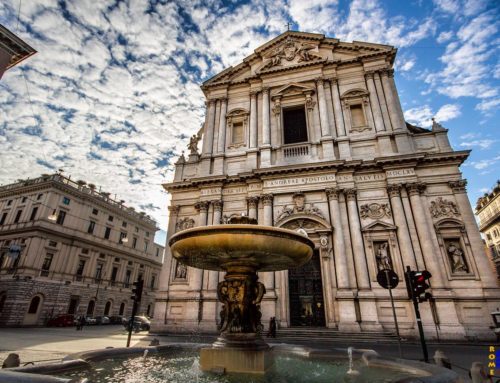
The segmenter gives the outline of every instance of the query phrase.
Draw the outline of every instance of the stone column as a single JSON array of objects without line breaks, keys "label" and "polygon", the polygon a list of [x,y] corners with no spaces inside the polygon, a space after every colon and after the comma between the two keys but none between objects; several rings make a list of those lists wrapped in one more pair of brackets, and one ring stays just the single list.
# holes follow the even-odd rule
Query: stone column
[{"label": "stone column", "polygon": [[219,121],[219,125],[218,132],[219,130],[218,143],[218,153],[223,153],[225,152],[226,142],[226,124],[227,102],[227,98],[224,98],[220,100],[221,104],[221,109]]},{"label": "stone column", "polygon": [[[173,262],[172,261],[172,256],[168,244],[165,253],[165,264],[160,273],[159,284],[159,292],[168,291],[168,287],[172,270],[171,270]],[[176,226],[180,209],[180,206],[176,205],[172,205],[168,207],[170,214],[169,219],[168,230],[167,232],[169,237],[173,236],[176,231]],[[126,270],[126,267],[124,267],[122,272],[123,276],[123,281]],[[133,240],[129,236],[129,241]]]},{"label": "stone column", "polygon": [[434,248],[432,239],[431,238],[433,228],[429,227],[430,222],[427,221],[422,202],[419,194],[425,189],[425,185],[421,183],[411,183],[406,185],[412,209],[417,231],[423,254],[423,257],[427,268],[433,276],[431,282],[433,288],[444,288],[443,277],[441,273],[441,266],[438,260],[441,256],[438,251]]},{"label": "stone column", "polygon": [[249,141],[249,147],[252,148],[256,148],[257,146],[257,92],[251,92],[250,95],[250,119],[249,136],[250,134]]},{"label": "stone column", "polygon": [[[203,269],[193,268],[189,267],[189,272],[193,273],[193,277],[190,281],[190,285],[192,289],[197,292],[201,295],[201,293],[203,282]],[[194,205],[199,214],[198,219],[198,226],[207,226],[207,221],[209,202],[207,201],[201,201]],[[198,303],[201,304],[201,301]]]},{"label": "stone column", "polygon": [[406,125],[404,120],[404,116],[400,112],[398,106],[399,101],[396,100],[397,95],[395,96],[393,89],[390,84],[389,77],[393,75],[393,70],[383,70],[380,74],[383,88],[387,103],[390,118],[394,130],[400,130],[405,129]]},{"label": "stone column", "polygon": [[207,224],[207,219],[209,203],[206,201],[199,201],[195,206],[196,210],[197,210],[199,215],[198,218],[198,226],[206,226]]},{"label": "stone column", "polygon": [[208,100],[208,115],[207,122],[205,127],[202,150],[202,155],[210,155],[212,152],[213,141],[215,121],[215,100]]},{"label": "stone column", "polygon": [[382,116],[382,112],[380,106],[377,96],[377,94],[374,82],[374,72],[367,72],[365,75],[368,89],[369,93],[371,108],[373,112],[375,127],[377,132],[385,131],[385,128]]},{"label": "stone column", "polygon": [[395,185],[388,185],[388,193],[390,198],[395,225],[397,226],[397,236],[404,264],[403,265],[403,272],[406,271],[406,266],[410,266],[412,270],[416,270],[416,261],[411,243],[411,239],[405,217],[403,205],[400,196],[401,185]]},{"label": "stone column", "polygon": [[263,88],[262,92],[263,96],[262,115],[262,120],[263,138],[262,142],[264,146],[270,145],[271,141],[270,115],[269,92],[269,88]]},{"label": "stone column", "polygon": [[326,189],[325,191],[328,199],[331,215],[331,223],[334,228],[334,242],[333,244],[336,269],[337,283],[339,289],[346,289],[350,287],[349,278],[349,273],[347,265],[347,258],[345,250],[346,245],[345,244],[341,218],[338,200],[338,190],[334,189]]},{"label": "stone column", "polygon": [[369,275],[367,266],[360,221],[359,220],[359,216],[356,199],[356,189],[346,189],[345,192],[347,198],[347,202],[349,221],[351,228],[351,237],[354,254],[356,275],[358,283],[359,290],[370,289]]},{"label": "stone column", "polygon": [[391,94],[393,95],[394,101],[394,105],[397,111],[397,113],[401,122],[398,124],[397,128],[399,129],[406,130],[406,124],[404,118],[404,114],[402,109],[397,91],[394,80],[394,69],[393,71],[392,69],[387,71],[387,75],[388,75],[387,81],[392,91]]},{"label": "stone column", "polygon": [[249,218],[257,219],[257,210],[259,197],[247,197],[247,201],[248,211]]},{"label": "stone column", "polygon": [[330,136],[330,127],[328,118],[328,114],[326,102],[324,86],[323,80],[324,79],[320,78],[316,80],[318,99],[319,111],[320,115],[321,137]]},{"label": "stone column", "polygon": [[483,244],[471,206],[466,193],[467,180],[458,180],[456,181],[451,181],[448,183],[454,194],[459,208],[470,244],[474,255],[474,259],[478,269],[482,283],[485,288],[497,287],[496,279],[489,261],[485,252],[484,244]]},{"label": "stone column", "polygon": [[334,112],[335,118],[335,122],[337,129],[337,136],[345,136],[346,134],[344,122],[343,117],[342,108],[340,100],[340,97],[337,84],[337,79],[331,79],[330,82],[333,101]]},{"label": "stone column", "polygon": [[264,194],[259,198],[262,200],[264,208],[264,225],[269,226],[273,226],[273,195],[271,194]]},{"label": "stone column", "polygon": [[212,200],[213,208],[213,221],[212,225],[220,225],[221,223],[222,212],[223,206],[223,201],[221,200],[214,200],[213,202]]},{"label": "stone column", "polygon": [[378,99],[382,114],[384,123],[386,127],[387,132],[388,131],[392,130],[391,122],[388,111],[381,82],[380,76],[378,72],[374,73],[374,81],[378,96]]}]

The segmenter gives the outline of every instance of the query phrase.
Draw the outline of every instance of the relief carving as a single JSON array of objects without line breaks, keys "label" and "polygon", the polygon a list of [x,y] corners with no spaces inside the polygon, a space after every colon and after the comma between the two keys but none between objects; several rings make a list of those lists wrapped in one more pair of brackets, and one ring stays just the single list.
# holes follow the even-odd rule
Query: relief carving
[{"label": "relief carving", "polygon": [[312,52],[312,50],[316,49],[316,46],[300,42],[290,37],[288,37],[284,43],[276,48],[268,55],[263,57],[271,60],[261,69],[267,69],[276,66],[283,66],[282,59],[290,62],[297,58],[296,62],[298,63],[311,61],[321,59],[322,57]]},{"label": "relief carving", "polygon": [[449,217],[455,215],[460,215],[457,205],[453,202],[442,198],[443,197],[438,197],[436,200],[431,202],[430,211],[433,217],[434,218],[438,218],[442,216]]},{"label": "relief carving", "polygon": [[191,218],[186,217],[181,219],[176,223],[176,231],[179,231],[187,229],[194,227],[195,223],[195,221]]},{"label": "relief carving", "polygon": [[360,205],[360,215],[363,220],[368,218],[375,219],[380,219],[386,216],[389,217],[392,215],[390,207],[388,203],[378,204],[380,203],[372,203],[368,204]]},{"label": "relief carving", "polygon": [[286,218],[295,214],[306,214],[318,216],[320,218],[325,219],[325,218],[321,211],[315,206],[311,203],[305,203],[305,195],[302,193],[294,193],[293,198],[294,206],[285,205],[282,209],[278,212],[277,221],[280,221]]},{"label": "relief carving", "polygon": [[187,275],[187,266],[181,263],[177,262],[176,267],[175,274],[175,278],[178,279],[186,279]]}]

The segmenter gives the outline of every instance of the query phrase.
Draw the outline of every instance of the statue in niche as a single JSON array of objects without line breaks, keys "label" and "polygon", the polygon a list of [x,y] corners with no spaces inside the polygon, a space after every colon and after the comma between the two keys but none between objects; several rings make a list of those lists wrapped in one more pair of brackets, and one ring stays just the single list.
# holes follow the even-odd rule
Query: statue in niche
[{"label": "statue in niche", "polygon": [[447,252],[449,256],[451,261],[452,271],[454,273],[467,273],[468,269],[465,263],[464,257],[464,253],[461,248],[460,245],[454,242],[450,242],[447,248]]},{"label": "statue in niche", "polygon": [[387,269],[392,270],[392,264],[389,253],[389,249],[388,242],[382,242],[375,245],[375,251],[378,269],[381,270]]},{"label": "statue in niche", "polygon": [[183,264],[178,262],[176,266],[175,277],[177,279],[186,279],[187,273],[187,269],[186,265]]}]

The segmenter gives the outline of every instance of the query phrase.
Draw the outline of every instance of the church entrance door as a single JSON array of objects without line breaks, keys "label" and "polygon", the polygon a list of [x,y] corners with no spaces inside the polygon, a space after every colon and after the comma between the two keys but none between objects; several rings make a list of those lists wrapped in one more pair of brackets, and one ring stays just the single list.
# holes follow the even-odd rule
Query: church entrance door
[{"label": "church entrance door", "polygon": [[325,319],[323,295],[320,260],[319,253],[316,249],[313,255],[312,259],[306,264],[299,268],[291,269],[288,270],[289,285],[290,313],[290,326],[325,327]]}]

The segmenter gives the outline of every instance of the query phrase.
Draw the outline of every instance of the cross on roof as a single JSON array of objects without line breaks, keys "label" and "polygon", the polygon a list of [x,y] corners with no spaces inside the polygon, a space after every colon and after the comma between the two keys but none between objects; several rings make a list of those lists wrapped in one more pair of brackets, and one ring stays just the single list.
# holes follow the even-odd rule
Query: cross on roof
[{"label": "cross on roof", "polygon": [[287,31],[290,31],[290,27],[292,26],[292,23],[288,22],[285,24],[287,28]]}]

